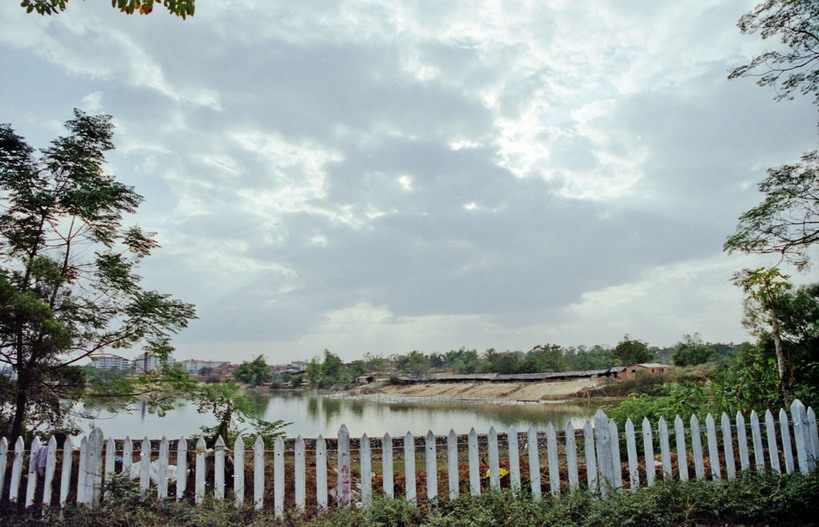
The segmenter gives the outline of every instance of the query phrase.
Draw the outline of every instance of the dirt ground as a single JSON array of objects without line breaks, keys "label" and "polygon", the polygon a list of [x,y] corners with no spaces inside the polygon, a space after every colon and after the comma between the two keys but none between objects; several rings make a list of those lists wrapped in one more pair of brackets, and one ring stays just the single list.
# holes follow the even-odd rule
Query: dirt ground
[{"label": "dirt ground", "polygon": [[599,386],[605,381],[601,378],[550,382],[493,383],[489,382],[461,383],[435,383],[404,385],[386,385],[370,393],[399,398],[404,397],[429,397],[441,400],[489,400],[531,402],[565,399],[576,396],[584,390]]}]

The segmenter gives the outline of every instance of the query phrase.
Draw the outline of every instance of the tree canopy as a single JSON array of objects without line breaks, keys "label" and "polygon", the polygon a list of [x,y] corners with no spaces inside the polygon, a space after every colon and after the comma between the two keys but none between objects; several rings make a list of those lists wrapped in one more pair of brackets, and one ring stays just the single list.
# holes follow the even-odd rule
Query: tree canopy
[{"label": "tree canopy", "polygon": [[[195,9],[195,0],[111,0],[112,6],[127,14],[131,14],[138,13],[142,15],[150,14],[153,10],[155,5],[161,5],[170,13],[184,19],[188,16],[193,16]],[[22,0],[21,7],[25,8],[28,13],[35,12],[41,15],[49,15],[61,13],[67,8],[68,0]]]},{"label": "tree canopy", "polygon": [[105,173],[105,152],[113,149],[111,116],[91,116],[75,109],[75,118],[65,124],[70,134],[55,140],[38,154],[7,124],[0,125],[0,366],[11,372],[6,390],[0,392],[0,434],[15,437],[39,425],[58,426],[64,423],[69,406],[84,390],[84,381],[76,362],[106,348],[129,348],[142,343],[144,350],[162,358],[171,353],[170,338],[195,317],[194,307],[161,293],[142,288],[135,269],[158,245],[152,234],[122,223],[125,214],[135,212],[143,197]]},{"label": "tree canopy", "polygon": [[234,372],[234,376],[237,380],[255,387],[268,383],[272,380],[273,376],[268,365],[265,361],[264,356],[260,355],[249,362],[245,362],[237,367]]}]

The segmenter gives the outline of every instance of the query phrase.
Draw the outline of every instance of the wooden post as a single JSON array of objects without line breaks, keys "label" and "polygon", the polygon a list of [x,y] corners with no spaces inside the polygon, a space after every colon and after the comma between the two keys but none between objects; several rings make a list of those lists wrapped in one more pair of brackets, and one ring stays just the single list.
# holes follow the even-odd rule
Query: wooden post
[{"label": "wooden post", "polygon": [[[143,492],[149,488],[150,482],[151,445],[150,444],[150,440],[145,436],[141,444],[140,455],[140,478],[139,487],[141,492]],[[204,465],[202,470],[203,478],[204,476]],[[203,449],[204,447],[204,439],[202,439]]]},{"label": "wooden post", "polygon": [[614,420],[610,419],[609,421],[611,453],[612,455],[612,472],[613,478],[612,480],[614,489],[621,489],[623,485],[622,480],[622,466],[620,454],[619,434],[617,425]]},{"label": "wooden post", "polygon": [[564,430],[566,447],[567,471],[569,486],[571,490],[575,490],[579,488],[579,481],[577,457],[575,434],[575,430],[571,422],[568,422]]},{"label": "wooden post", "polygon": [[706,417],[706,429],[708,449],[712,478],[717,481],[721,479],[721,470],[717,440],[717,436],[715,422],[711,413],[708,413]]},{"label": "wooden post", "polygon": [[672,476],[672,467],[670,451],[670,442],[667,422],[662,416],[658,423],[658,427],[659,441],[661,453],[661,459],[663,475],[664,479],[671,478]]},{"label": "wooden post", "polygon": [[705,476],[702,444],[701,439],[701,431],[698,419],[696,415],[691,415],[691,421],[692,453],[694,458],[695,472],[696,478],[698,481],[703,480]]},{"label": "wooden post", "polygon": [[234,498],[236,506],[240,507],[244,504],[245,488],[245,446],[243,436],[238,436],[234,443],[234,464],[233,487]]},{"label": "wooden post", "polygon": [[513,494],[520,495],[521,483],[519,449],[519,440],[517,430],[515,426],[511,426],[507,433],[508,456],[510,469],[510,484]]},{"label": "wooden post", "polygon": [[807,474],[815,470],[814,461],[810,452],[811,448],[811,443],[805,409],[804,405],[798,400],[794,400],[791,406],[791,414],[793,422],[794,436],[794,442],[796,447],[798,464],[801,474]]},{"label": "wooden post", "polygon": [[557,449],[556,432],[552,423],[549,423],[546,430],[547,442],[547,456],[550,484],[550,491],[553,496],[560,496],[560,478],[558,456]]},{"label": "wooden post", "polygon": [[794,462],[792,449],[789,422],[788,417],[784,409],[780,409],[779,414],[781,438],[782,440],[782,450],[787,474],[793,473],[794,469]]},{"label": "wooden post", "polygon": [[754,460],[757,472],[763,472],[765,468],[764,453],[759,417],[756,411],[752,411],[750,416],[752,439],[754,454]]},{"label": "wooden post", "polygon": [[48,443],[46,469],[43,484],[43,497],[42,504],[50,507],[52,499],[52,484],[56,469],[56,460],[57,442],[55,437],[52,435]]},{"label": "wooden post", "polygon": [[166,498],[168,494],[168,477],[169,455],[169,444],[166,436],[163,436],[160,442],[159,448],[158,467],[158,476],[157,495],[160,500]]},{"label": "wooden post", "polygon": [[382,442],[382,459],[383,481],[383,486],[384,494],[390,498],[394,498],[394,482],[393,459],[393,444],[392,439],[388,433],[384,435]]},{"label": "wooden post", "polygon": [[116,446],[113,438],[109,437],[105,443],[105,468],[103,472],[103,481],[108,481],[115,472],[115,460]]},{"label": "wooden post", "polygon": [[337,490],[338,506],[342,508],[346,508],[350,506],[351,502],[350,442],[349,439],[349,433],[346,425],[342,425],[338,433],[338,471]]},{"label": "wooden post", "polygon": [[[304,511],[306,506],[306,459],[305,444],[303,439],[300,434],[296,440],[294,446],[295,463],[294,472],[294,494],[296,507],[300,511]],[[369,455],[369,443],[367,446]],[[364,462],[362,455],[362,466]]]},{"label": "wooden post", "polygon": [[748,469],[750,465],[750,462],[748,446],[746,424],[745,419],[742,413],[738,411],[735,418],[737,430],[737,440],[740,463],[740,467],[743,471]]},{"label": "wooden post", "polygon": [[370,440],[365,432],[360,441],[360,455],[361,477],[361,503],[363,508],[369,508],[372,503],[372,476],[371,449]]},{"label": "wooden post", "polygon": [[765,423],[768,446],[768,450],[771,469],[777,473],[781,473],[781,471],[777,446],[775,425],[773,415],[770,410],[766,410],[765,419]]},{"label": "wooden post", "polygon": [[597,489],[597,476],[598,472],[595,451],[594,430],[591,421],[587,420],[584,425],[583,429],[584,441],[584,450],[587,473],[587,485],[589,490],[593,492]]},{"label": "wooden post", "polygon": [[88,437],[85,436],[81,439],[80,446],[77,485],[77,495],[76,499],[78,504],[86,504],[88,503],[86,499],[88,494],[87,481],[88,446]]},{"label": "wooden post", "polygon": [[317,499],[317,504],[320,509],[325,509],[328,507],[327,462],[326,443],[322,435],[319,435],[316,444],[316,477]]},{"label": "wooden post", "polygon": [[500,489],[499,458],[499,451],[497,434],[494,427],[490,427],[488,435],[488,447],[489,469],[490,478],[489,479],[490,489],[495,490]]},{"label": "wooden post", "polygon": [[480,473],[477,436],[474,428],[471,427],[468,438],[468,458],[470,485],[470,494],[473,496],[477,496],[481,494],[480,479]]},{"label": "wooden post", "polygon": [[607,499],[612,490],[614,477],[613,473],[612,452],[612,442],[609,425],[609,419],[602,410],[598,410],[595,414],[594,419],[594,430],[599,477],[600,492],[602,499]]},{"label": "wooden post", "polygon": [[723,449],[726,467],[726,477],[733,480],[736,476],[736,472],[733,448],[733,440],[731,430],[731,421],[727,414],[724,411],[721,417],[721,424],[723,439]]},{"label": "wooden post", "polygon": [[225,495],[225,454],[226,446],[224,440],[221,436],[218,436],[214,446],[214,498],[220,501],[224,499]]},{"label": "wooden post", "polygon": [[98,428],[94,428],[90,435],[89,447],[88,476],[87,482],[90,492],[90,503],[94,506],[98,505],[100,501],[102,489],[103,465],[103,455],[104,439],[102,431]]},{"label": "wooden post", "polygon": [[457,499],[459,495],[459,484],[458,459],[458,452],[457,437],[453,429],[451,429],[447,437],[447,454],[448,476],[449,498],[451,500]]},{"label": "wooden post", "polygon": [[414,439],[413,435],[408,431],[404,438],[405,490],[406,492],[405,497],[408,502],[414,505],[417,501],[416,486],[415,452]]},{"label": "wooden post", "polygon": [[[63,452],[61,472],[60,489],[59,504],[61,509],[64,506],[67,500],[70,484],[73,460],[73,443],[70,437],[67,437],[63,446]],[[6,466],[4,462],[2,466]]]},{"label": "wooden post", "polygon": [[814,467],[819,466],[819,433],[817,430],[817,425],[816,416],[813,408],[809,407],[806,412],[806,416],[808,425],[808,434],[810,438],[812,456],[814,461]]},{"label": "wooden post", "polygon": [[26,490],[25,503],[26,508],[31,507],[34,503],[38,479],[38,474],[36,464],[36,452],[40,449],[41,445],[39,438],[35,436],[31,444],[30,448]]},{"label": "wooden post", "polygon": [[6,468],[8,456],[8,439],[5,437],[0,437],[0,500],[2,500],[3,493],[5,481]]},{"label": "wooden post", "polygon": [[177,442],[177,452],[176,457],[177,467],[176,490],[176,499],[177,501],[181,500],[184,496],[187,484],[187,441],[183,435]]},{"label": "wooden post", "polygon": [[206,461],[206,456],[207,450],[206,443],[203,436],[200,436],[196,444],[195,457],[195,503],[199,504],[203,502],[205,495]]},{"label": "wooden post", "polygon": [[677,454],[677,458],[678,474],[680,481],[686,481],[689,479],[688,464],[685,436],[685,430],[683,422],[679,415],[675,419],[675,435]]},{"label": "wooden post", "polygon": [[427,495],[427,500],[433,503],[437,502],[437,463],[436,440],[434,435],[430,429],[425,438],[425,451]]},{"label": "wooden post", "polygon": [[629,417],[626,423],[625,429],[629,475],[629,490],[634,491],[638,488],[640,483],[639,476],[639,461],[637,453],[635,434],[633,423]]},{"label": "wooden post", "polygon": [[646,471],[646,482],[648,486],[653,486],[655,482],[655,474],[656,476],[653,443],[653,437],[651,425],[648,419],[644,417],[642,424],[642,434],[644,455]]},{"label": "wooden post", "polygon": [[122,473],[126,480],[131,480],[131,467],[133,463],[133,442],[130,437],[131,436],[126,436],[123,445],[123,452]]},{"label": "wooden post", "polygon": [[[282,519],[284,512],[285,476],[284,461],[284,443],[282,437],[276,437],[274,441],[274,516]],[[347,449],[347,462],[348,464],[347,473],[349,476],[349,438],[348,436]],[[347,507],[349,504],[349,491],[347,494]]]},{"label": "wooden post", "polygon": [[536,501],[541,501],[541,487],[540,466],[538,450],[537,433],[534,427],[530,426],[527,433],[527,441],[528,457],[530,481],[530,487],[533,499]]}]

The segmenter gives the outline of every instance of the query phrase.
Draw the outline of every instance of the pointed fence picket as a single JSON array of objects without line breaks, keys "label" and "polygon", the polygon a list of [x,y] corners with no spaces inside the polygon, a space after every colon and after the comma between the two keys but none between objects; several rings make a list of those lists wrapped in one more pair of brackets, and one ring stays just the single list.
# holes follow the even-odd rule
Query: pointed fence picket
[{"label": "pointed fence picket", "polygon": [[[577,439],[579,432],[571,422],[558,432],[552,424],[539,431],[530,426],[522,446],[520,434],[514,426],[499,435],[493,426],[486,435],[478,435],[474,428],[465,436],[458,436],[453,429],[445,437],[436,437],[430,430],[422,439],[409,433],[397,440],[402,446],[404,473],[401,497],[414,505],[421,498],[432,504],[446,498],[454,501],[460,494],[460,471],[467,462],[469,493],[479,495],[484,473],[490,490],[506,486],[521,494],[520,447],[527,451],[531,499],[541,499],[541,470],[548,472],[550,494],[561,496],[561,474],[565,467],[565,484],[570,491],[584,486],[606,497],[623,487],[622,474],[628,474],[628,490],[656,483],[658,461],[666,478],[689,479],[688,461],[692,456],[696,479],[706,479],[705,454],[708,458],[710,479],[735,478],[737,470],[751,469],[750,441],[757,471],[764,467],[767,454],[771,471],[815,473],[818,442],[815,412],[795,400],[789,411],[765,412],[766,446],[758,413],[751,412],[748,422],[740,411],[733,420],[724,412],[717,423],[713,415],[706,415],[704,430],[697,416],[691,416],[689,430],[678,415],[673,421],[678,470],[672,471],[669,430],[664,418],[658,421],[656,431],[648,419],[643,419],[639,430],[628,419],[621,435],[616,423],[599,410],[582,428],[583,458],[578,458]],[[326,440],[321,436],[315,440],[275,438],[272,452],[267,452],[260,436],[253,445],[253,498],[256,508],[264,507],[266,455],[273,456],[272,508],[277,517],[283,517],[288,506],[299,512],[314,506],[326,508],[331,494],[337,507],[351,506],[354,493],[359,507],[370,507],[374,498],[373,450],[381,449],[382,494],[395,497],[394,461],[393,439],[387,434],[381,439],[351,438],[345,425],[341,427],[337,439]],[[0,437],[0,500],[32,507],[38,500],[45,505],[65,506],[73,494],[78,503],[93,506],[105,497],[105,486],[111,479],[120,452],[124,477],[130,477],[135,446],[129,437],[119,443],[96,429],[80,440],[78,475],[73,479],[74,440],[67,438],[61,449],[53,436],[44,447],[37,438],[27,448],[20,437],[10,452],[8,439]],[[165,437],[152,443],[147,437],[138,443],[137,484],[144,489],[155,487],[158,498],[168,497],[169,481],[176,480],[176,499],[191,499],[200,504],[208,494],[221,501],[232,487],[234,504],[241,506],[245,501],[246,439],[237,437],[232,452],[220,437],[209,451],[203,437],[199,437],[192,455],[194,488],[188,494],[188,442],[184,437],[170,442]],[[328,493],[328,451],[334,451],[338,466],[336,487]],[[416,456],[422,456],[426,495],[417,496]],[[315,466],[316,501],[308,504],[306,487],[311,466]],[[446,443],[446,468],[438,469],[438,449]],[[439,496],[439,478],[448,479],[448,493]],[[509,466],[509,480],[502,479],[500,466]],[[52,487],[59,472],[58,496],[52,497]],[[293,474],[292,490],[287,490],[287,473]],[[175,445],[176,467],[168,463]],[[584,467],[587,477],[581,486],[579,471]],[[619,459],[622,446],[626,454],[625,464]],[[654,455],[659,444],[659,462]],[[703,432],[708,450],[704,453]],[[415,451],[423,444],[423,453]],[[227,463],[230,453],[234,463]]]}]

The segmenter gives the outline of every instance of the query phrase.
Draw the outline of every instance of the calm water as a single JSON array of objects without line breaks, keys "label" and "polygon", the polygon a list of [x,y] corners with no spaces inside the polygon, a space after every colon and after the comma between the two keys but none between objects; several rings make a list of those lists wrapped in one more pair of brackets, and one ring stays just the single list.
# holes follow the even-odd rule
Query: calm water
[{"label": "calm water", "polygon": [[[556,428],[563,428],[569,420],[577,427],[595,412],[600,403],[565,402],[545,404],[520,404],[510,405],[452,401],[440,402],[387,402],[371,400],[337,398],[323,394],[299,392],[255,395],[261,416],[268,420],[280,419],[293,423],[286,427],[287,436],[317,437],[320,433],[328,437],[335,437],[340,426],[345,423],[353,437],[366,433],[371,436],[380,436],[387,432],[394,436],[407,433],[424,434],[430,429],[437,435],[445,435],[452,428],[459,434],[468,433],[471,427],[484,434],[492,425],[501,430],[515,424],[521,430],[533,425],[542,428],[552,422]],[[215,425],[215,419],[210,415],[198,413],[195,406],[185,404],[161,417],[151,414],[142,406],[114,414],[102,411],[91,421],[83,421],[83,429],[90,429],[92,424],[100,427],[106,436],[123,437],[174,437],[195,435],[201,425]]]}]

